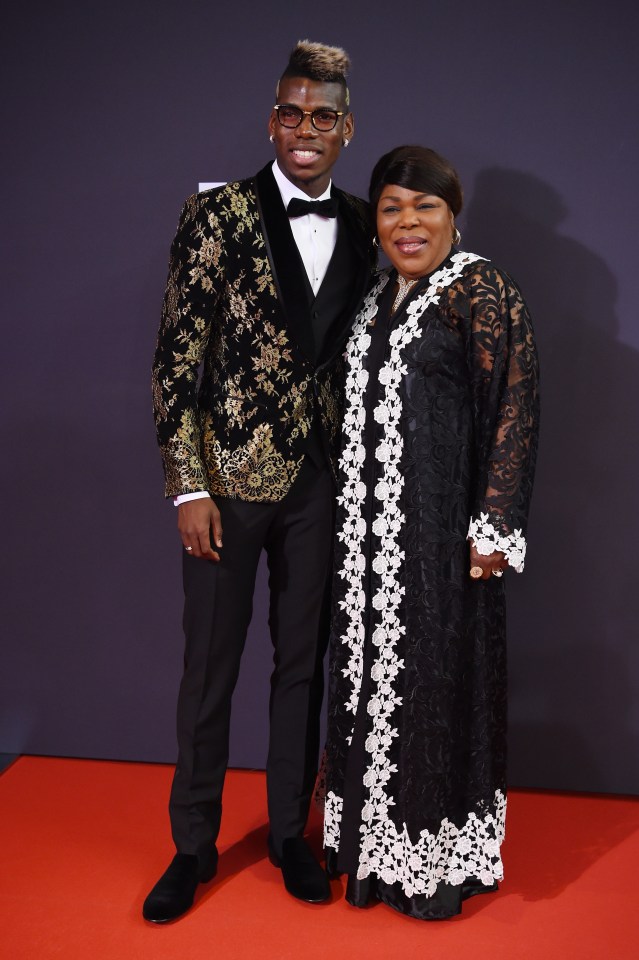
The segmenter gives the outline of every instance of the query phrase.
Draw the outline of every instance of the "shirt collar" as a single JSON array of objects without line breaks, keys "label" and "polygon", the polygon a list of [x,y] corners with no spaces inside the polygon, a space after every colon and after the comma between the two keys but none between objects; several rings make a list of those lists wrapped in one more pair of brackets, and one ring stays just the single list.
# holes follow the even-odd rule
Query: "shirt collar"
[{"label": "shirt collar", "polygon": [[299,188],[292,183],[282,172],[275,159],[272,166],[272,171],[280,192],[285,208],[287,207],[290,200],[294,198],[302,199],[307,201],[311,199],[318,200],[330,199],[332,182],[330,180],[326,191],[316,198],[311,198]]}]

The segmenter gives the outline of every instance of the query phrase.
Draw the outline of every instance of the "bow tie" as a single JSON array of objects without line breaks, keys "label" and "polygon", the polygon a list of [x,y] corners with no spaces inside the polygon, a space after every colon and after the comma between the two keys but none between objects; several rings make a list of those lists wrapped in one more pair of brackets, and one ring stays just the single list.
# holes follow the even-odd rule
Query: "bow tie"
[{"label": "bow tie", "polygon": [[310,214],[317,214],[324,217],[333,218],[337,217],[338,203],[337,198],[332,197],[319,201],[307,201],[297,198],[290,199],[287,209],[288,218],[295,218]]}]

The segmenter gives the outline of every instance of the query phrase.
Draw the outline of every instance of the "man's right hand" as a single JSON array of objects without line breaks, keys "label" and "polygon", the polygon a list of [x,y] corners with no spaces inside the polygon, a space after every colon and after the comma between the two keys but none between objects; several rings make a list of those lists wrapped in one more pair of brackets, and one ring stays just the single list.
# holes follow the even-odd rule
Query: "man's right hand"
[{"label": "man's right hand", "polygon": [[222,527],[220,513],[216,505],[212,499],[207,497],[188,501],[178,506],[178,529],[185,549],[192,556],[218,562],[220,558],[219,554],[211,547],[211,530],[214,544],[217,548],[222,548]]}]

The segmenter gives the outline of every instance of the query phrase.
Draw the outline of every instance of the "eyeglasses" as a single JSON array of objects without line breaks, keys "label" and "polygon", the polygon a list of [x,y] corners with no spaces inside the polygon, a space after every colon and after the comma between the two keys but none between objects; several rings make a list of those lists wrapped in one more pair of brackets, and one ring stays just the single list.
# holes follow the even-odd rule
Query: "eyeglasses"
[{"label": "eyeglasses", "polygon": [[312,127],[321,132],[327,132],[334,129],[339,117],[343,116],[344,112],[321,108],[311,111],[305,111],[294,105],[288,104],[278,104],[274,106],[280,125],[290,129],[296,128],[302,123],[304,116],[310,116]]}]

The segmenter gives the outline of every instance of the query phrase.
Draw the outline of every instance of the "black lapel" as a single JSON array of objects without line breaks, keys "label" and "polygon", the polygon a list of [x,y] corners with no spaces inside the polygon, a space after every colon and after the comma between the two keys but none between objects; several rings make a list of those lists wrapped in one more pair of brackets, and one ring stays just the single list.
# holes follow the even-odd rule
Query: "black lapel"
[{"label": "black lapel", "polygon": [[256,191],[262,230],[279,301],[285,314],[288,329],[308,358],[312,360],[314,353],[313,335],[309,320],[309,285],[304,266],[294,239],[278,186],[272,172],[272,164],[270,163],[256,175]]},{"label": "black lapel", "polygon": [[339,212],[345,223],[351,240],[359,257],[367,264],[367,271],[374,266],[374,255],[371,249],[371,233],[368,222],[359,211],[357,211],[342,191],[333,186],[331,194],[338,198]]},{"label": "black lapel", "polygon": [[341,191],[333,186],[332,194],[338,198],[340,219],[346,231],[355,256],[355,267],[350,297],[333,328],[330,343],[322,358],[322,366],[330,363],[343,349],[344,342],[350,333],[354,319],[370,283],[376,260],[368,223],[355,209]]}]

